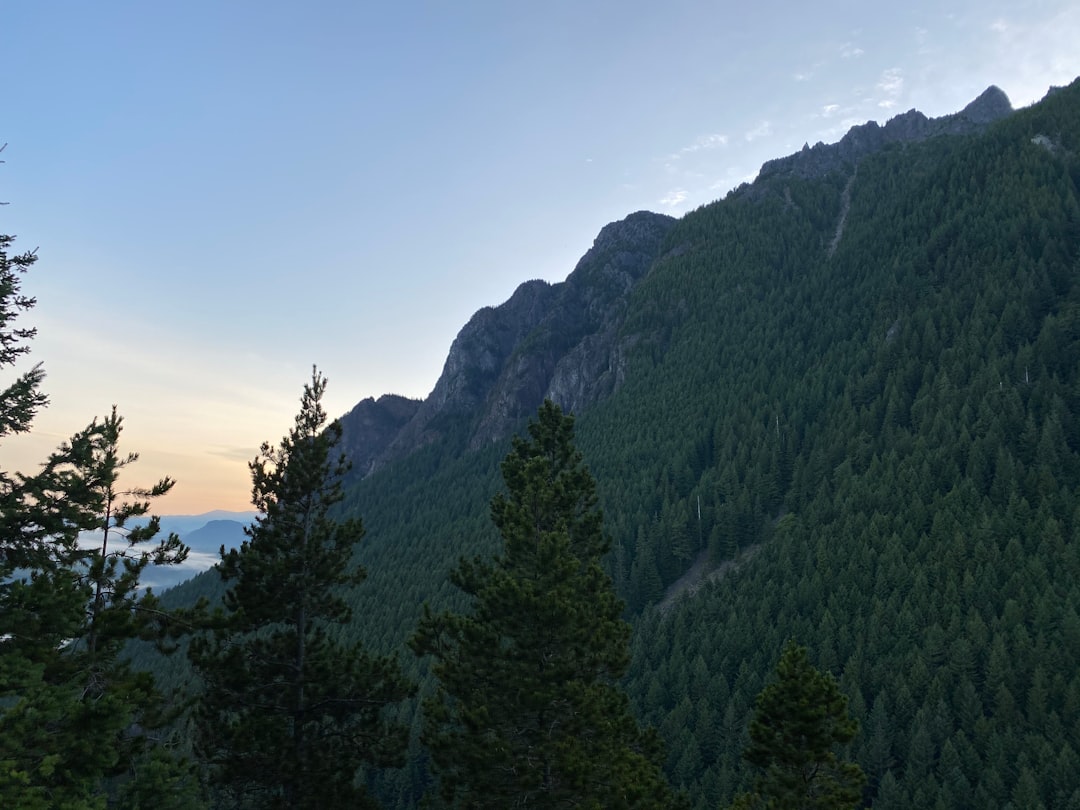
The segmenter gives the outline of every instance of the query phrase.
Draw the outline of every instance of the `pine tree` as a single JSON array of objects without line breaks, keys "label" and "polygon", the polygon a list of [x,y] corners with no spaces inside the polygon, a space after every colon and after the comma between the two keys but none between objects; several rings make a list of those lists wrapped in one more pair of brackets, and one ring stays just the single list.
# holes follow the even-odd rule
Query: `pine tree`
[{"label": "pine tree", "polygon": [[[119,490],[119,474],[137,455],[121,456],[119,446],[122,421],[114,409],[110,418],[96,420],[53,453],[35,474],[0,473],[0,806],[84,808],[104,805],[108,778],[127,776],[165,723],[164,702],[149,674],[132,671],[120,654],[125,643],[138,636],[155,634],[163,616],[154,596],[139,589],[139,576],[147,565],[181,562],[187,551],[173,534],[150,550],[143,547],[159,531],[156,517],[144,526],[131,526],[129,520],[147,515],[150,500],[173,486],[168,478],[149,489]],[[20,295],[20,276],[34,264],[35,254],[9,255],[11,236],[0,236],[0,367],[11,365],[26,352],[35,329],[15,327],[13,318],[34,306],[34,299]],[[40,387],[44,374],[39,364],[21,375],[0,394],[0,437],[29,430],[36,411],[47,403]],[[99,532],[101,546],[86,549],[79,541],[81,532]],[[181,773],[184,767],[169,756],[161,756],[158,770]]]},{"label": "pine tree", "polygon": [[422,741],[428,746],[443,798],[453,807],[486,808],[664,808],[679,806],[660,773],[657,738],[639,728],[617,683],[628,665],[630,627],[621,619],[622,605],[600,563],[609,545],[596,504],[595,484],[573,442],[573,419],[548,400],[529,427],[529,439],[516,438],[501,468],[508,492],[494,496],[491,516],[503,539],[502,552],[492,560],[462,560],[451,579],[472,601],[471,613],[435,615],[426,609],[412,644],[418,655],[431,655],[439,688],[424,704],[426,719]]},{"label": "pine tree", "polygon": [[754,793],[738,797],[733,808],[763,807],[780,810],[839,810],[860,804],[865,777],[857,764],[841,761],[834,747],[850,742],[858,730],[858,723],[847,714],[847,700],[830,674],[818,671],[809,663],[807,649],[789,640],[777,666],[777,679],[762,690],[757,699],[755,714],[749,728],[751,741],[743,754],[745,759],[763,771],[757,780]]},{"label": "pine tree", "polygon": [[366,572],[349,564],[364,531],[359,519],[335,520],[329,511],[341,498],[340,478],[349,469],[344,456],[331,456],[342,430],[337,420],[329,424],[321,403],[327,381],[316,371],[304,391],[295,425],[276,448],[265,442],[252,464],[253,504],[260,513],[240,549],[222,552],[221,575],[230,586],[225,597],[226,612],[213,636],[193,638],[189,653],[206,686],[196,714],[197,749],[211,768],[211,779],[236,806],[267,808],[322,808],[374,806],[357,778],[360,767],[403,764],[407,729],[387,720],[385,711],[412,693],[393,656],[375,657],[358,645],[342,645],[332,635],[334,628],[350,621],[350,610],[341,596],[341,587],[362,582]]}]

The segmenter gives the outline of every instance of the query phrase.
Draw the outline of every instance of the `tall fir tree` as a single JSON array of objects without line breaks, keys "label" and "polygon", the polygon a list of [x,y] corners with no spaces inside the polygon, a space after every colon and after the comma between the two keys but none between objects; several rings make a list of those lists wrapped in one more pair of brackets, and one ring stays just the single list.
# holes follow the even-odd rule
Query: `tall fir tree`
[{"label": "tall fir tree", "polygon": [[[108,789],[131,777],[164,723],[164,702],[149,674],[133,671],[121,655],[122,647],[135,636],[154,635],[163,617],[154,596],[140,588],[139,577],[147,565],[181,562],[187,551],[174,534],[148,548],[159,528],[156,517],[137,527],[128,522],[147,515],[151,499],[168,491],[173,482],[166,478],[150,489],[120,490],[120,471],[138,457],[119,453],[122,420],[114,410],[108,419],[96,420],[53,453],[35,474],[0,472],[0,806],[85,808],[104,806]],[[0,367],[9,366],[26,353],[35,329],[16,326],[15,317],[33,307],[35,300],[20,294],[20,276],[34,264],[35,254],[9,255],[12,237],[0,235]],[[39,364],[20,375],[0,393],[0,437],[30,431],[35,413],[47,403],[40,387],[44,374]],[[169,773],[182,793],[188,786],[183,765],[166,756],[158,758],[157,774]],[[82,532],[96,532],[95,546],[86,547],[78,541]]]},{"label": "tall fir tree", "polygon": [[189,652],[206,688],[196,713],[197,749],[209,766],[223,806],[270,808],[350,808],[375,806],[357,774],[363,766],[396,766],[403,763],[408,730],[387,718],[387,710],[413,693],[393,656],[372,656],[359,645],[345,645],[334,639],[334,628],[350,621],[350,610],[341,596],[341,587],[361,583],[366,573],[350,564],[354,548],[365,532],[359,519],[337,520],[329,512],[341,498],[340,479],[349,467],[343,455],[332,455],[342,431],[336,419],[328,425],[322,402],[327,380],[314,370],[311,383],[305,386],[295,425],[276,448],[265,442],[252,464],[253,504],[260,513],[240,549],[222,552],[221,575],[230,586],[225,596],[226,613],[214,635],[193,638]]},{"label": "tall fir tree", "polygon": [[772,810],[848,810],[860,805],[865,777],[860,767],[839,757],[835,748],[851,741],[857,732],[859,724],[847,714],[847,701],[831,674],[821,672],[810,664],[806,648],[790,640],[784,649],[776,669],[776,680],[760,692],[749,728],[750,742],[742,756],[761,770],[753,793],[738,797],[733,807],[739,810],[762,807]]},{"label": "tall fir tree", "polygon": [[451,579],[471,600],[472,610],[467,614],[425,612],[411,645],[419,655],[431,655],[438,688],[425,704],[424,737],[443,799],[454,808],[668,808],[680,805],[661,773],[659,745],[652,731],[641,731],[617,682],[628,666],[630,626],[621,618],[623,606],[600,562],[609,547],[596,501],[595,484],[573,442],[573,419],[548,400],[528,428],[529,439],[517,438],[501,467],[508,493],[494,496],[491,516],[503,539],[502,552],[492,560],[462,560]]}]

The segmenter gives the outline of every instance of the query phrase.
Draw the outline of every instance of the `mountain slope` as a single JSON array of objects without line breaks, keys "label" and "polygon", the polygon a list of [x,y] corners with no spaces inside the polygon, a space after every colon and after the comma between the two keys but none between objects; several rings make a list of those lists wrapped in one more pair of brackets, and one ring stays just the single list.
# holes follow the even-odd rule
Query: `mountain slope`
[{"label": "mountain slope", "polygon": [[[460,334],[436,390],[388,445],[374,472],[350,488],[346,509],[363,517],[369,532],[358,555],[370,578],[350,595],[357,636],[381,649],[401,649],[426,600],[436,609],[456,603],[446,575],[461,555],[486,554],[497,542],[487,514],[508,434],[543,394],[576,396],[578,442],[596,479],[614,549],[607,563],[635,621],[634,664],[626,685],[640,714],[658,727],[668,746],[668,774],[703,809],[722,805],[751,778],[739,756],[752,703],[789,636],[808,646],[814,664],[837,675],[863,728],[852,750],[870,777],[866,797],[877,807],[1080,807],[1080,232],[1080,84],[1074,83],[1034,106],[1008,115],[994,92],[969,109],[961,131],[923,127],[919,138],[890,138],[809,171],[771,167],[753,184],[677,220],[633,214],[643,235],[609,231],[632,268],[620,276],[618,259],[578,264],[573,286],[528,282],[505,306],[480,312]],[[653,606],[705,550],[714,567],[750,547],[754,555],[662,613]],[[408,769],[380,778],[387,807],[413,807],[426,779],[418,746]]]}]

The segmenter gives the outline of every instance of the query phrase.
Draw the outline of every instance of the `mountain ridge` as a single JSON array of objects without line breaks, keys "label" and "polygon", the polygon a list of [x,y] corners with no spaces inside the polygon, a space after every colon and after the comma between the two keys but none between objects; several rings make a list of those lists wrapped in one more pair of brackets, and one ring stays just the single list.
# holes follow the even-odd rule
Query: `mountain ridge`
[{"label": "mountain ridge", "polygon": [[851,168],[863,157],[881,150],[891,144],[915,143],[941,135],[965,135],[981,131],[990,124],[1012,114],[1014,110],[1006,94],[993,84],[960,111],[931,119],[914,108],[889,119],[883,127],[873,120],[851,127],[840,140],[832,144],[816,143],[812,148],[806,143],[800,151],[787,156],[766,161],[762,166],[754,184],[777,177],[794,176],[806,179],[820,177],[831,171]]},{"label": "mountain ridge", "polygon": [[443,370],[430,395],[422,401],[393,401],[397,421],[385,416],[390,406],[385,397],[360,403],[343,421],[344,446],[358,455],[354,462],[365,475],[442,437],[450,430],[464,429],[466,446],[474,449],[507,436],[548,397],[568,410],[587,405],[615,389],[621,381],[619,319],[629,293],[658,256],[664,237],[677,220],[665,215],[641,211],[604,227],[564,282],[551,283],[541,280],[524,281],[504,304],[481,308],[468,320],[451,345]]},{"label": "mountain ridge", "polygon": [[[660,257],[665,238],[677,220],[666,215],[641,210],[605,226],[564,282],[523,281],[505,303],[480,308],[461,329],[451,345],[441,373],[429,397],[416,401],[390,394],[361,401],[343,418],[343,448],[353,461],[355,475],[363,477],[457,430],[465,432],[465,445],[473,450],[511,434],[548,397],[568,411],[579,411],[612,394],[623,380],[625,350],[642,336],[620,333],[627,296]],[[765,194],[776,178],[812,179],[836,170],[851,171],[860,159],[893,144],[915,143],[935,136],[972,134],[1013,113],[1011,102],[1002,90],[993,84],[960,111],[933,119],[913,109],[889,119],[883,127],[872,121],[854,126],[835,144],[805,145],[800,152],[764,162],[754,183],[742,186],[732,193]],[[833,248],[843,231],[843,217],[839,218]]]}]

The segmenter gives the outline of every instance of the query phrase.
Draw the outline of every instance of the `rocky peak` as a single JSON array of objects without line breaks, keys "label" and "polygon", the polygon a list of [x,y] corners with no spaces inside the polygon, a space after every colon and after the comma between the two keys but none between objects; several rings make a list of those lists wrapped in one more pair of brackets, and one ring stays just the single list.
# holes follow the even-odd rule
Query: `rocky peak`
[{"label": "rocky peak", "polygon": [[676,219],[642,210],[604,227],[565,282],[552,284],[537,279],[520,285],[508,301],[496,307],[485,307],[473,315],[454,340],[436,386],[374,461],[371,469],[392,458],[402,456],[438,437],[449,420],[463,419],[471,424],[469,444],[474,447],[504,436],[535,411],[546,396],[558,396],[563,407],[573,407],[614,389],[613,377],[598,379],[611,364],[616,329],[628,294],[659,255],[663,241]]},{"label": "rocky peak", "polygon": [[890,143],[911,143],[939,135],[967,134],[980,131],[990,124],[1013,113],[1013,109],[1007,96],[999,87],[991,86],[959,112],[932,119],[913,109],[892,118],[882,127],[874,121],[852,127],[839,142],[827,145],[820,142],[811,147],[805,144],[802,150],[789,156],[768,161],[763,164],[755,184],[771,178],[789,176],[805,178],[821,177],[831,171],[849,169],[864,156],[880,150]]},{"label": "rocky peak", "polygon": [[989,124],[1014,112],[1011,103],[1006,93],[995,85],[991,86],[965,107],[958,115],[977,124]]},{"label": "rocky peak", "polygon": [[351,411],[340,419],[342,430],[341,449],[353,463],[352,474],[361,477],[371,471],[375,461],[387,448],[420,407],[422,401],[389,394],[376,399],[367,398],[358,403]]},{"label": "rocky peak", "polygon": [[521,420],[533,414],[545,398],[550,398],[567,411],[578,410],[610,394],[621,380],[617,329],[624,313],[627,296],[641,278],[645,276],[662,249],[664,238],[676,221],[671,217],[641,210],[603,228],[565,282],[555,286],[553,306],[506,365],[489,394],[484,413],[472,439],[473,447],[499,438],[514,430]]}]

